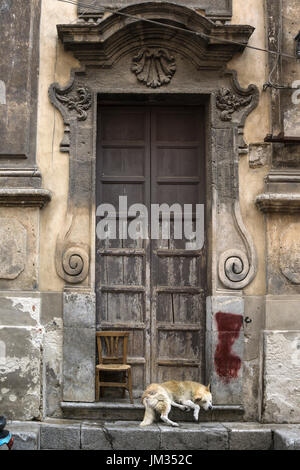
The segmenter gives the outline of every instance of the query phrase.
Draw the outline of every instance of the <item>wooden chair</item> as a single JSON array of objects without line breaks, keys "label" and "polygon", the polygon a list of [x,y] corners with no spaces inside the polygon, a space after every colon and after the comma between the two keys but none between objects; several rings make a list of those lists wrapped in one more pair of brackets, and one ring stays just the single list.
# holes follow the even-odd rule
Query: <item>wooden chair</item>
[{"label": "wooden chair", "polygon": [[[127,349],[129,332],[111,331],[102,331],[100,332],[96,332],[98,355],[98,365],[96,365],[96,401],[99,401],[101,387],[119,387],[123,388],[123,396],[124,398],[126,389],[129,393],[130,400],[133,404],[132,389],[132,383],[131,366],[127,364]],[[100,379],[100,375],[101,371],[110,372],[121,372],[126,379],[126,382],[102,382]],[[118,341],[123,339],[123,345]],[[122,353],[118,354],[121,348]],[[105,343],[105,349],[103,346]]]}]

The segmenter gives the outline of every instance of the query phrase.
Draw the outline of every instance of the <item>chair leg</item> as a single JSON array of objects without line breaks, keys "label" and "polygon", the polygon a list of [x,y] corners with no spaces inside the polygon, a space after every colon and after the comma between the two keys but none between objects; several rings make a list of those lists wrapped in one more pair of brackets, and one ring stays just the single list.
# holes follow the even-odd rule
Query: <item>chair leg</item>
[{"label": "chair leg", "polygon": [[100,376],[100,371],[96,370],[96,401],[99,401],[100,397],[100,384],[99,386],[100,381],[99,374]]},{"label": "chair leg", "polygon": [[[125,398],[125,393],[126,391],[125,386],[122,390],[122,398]],[[122,379],[123,381],[126,380],[126,372],[122,375]]]},{"label": "chair leg", "polygon": [[131,369],[129,369],[128,372],[128,388],[130,400],[131,403],[133,404],[132,386],[132,378]]}]

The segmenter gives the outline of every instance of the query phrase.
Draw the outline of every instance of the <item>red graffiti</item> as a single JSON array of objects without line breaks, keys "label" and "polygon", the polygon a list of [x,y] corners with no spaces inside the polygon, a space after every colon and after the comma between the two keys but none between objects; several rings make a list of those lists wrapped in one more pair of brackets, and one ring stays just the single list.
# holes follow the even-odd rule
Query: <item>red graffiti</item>
[{"label": "red graffiti", "polygon": [[215,353],[214,359],[216,371],[227,385],[231,379],[237,378],[239,370],[241,366],[241,359],[232,351],[232,347],[235,341],[239,336],[242,325],[243,319],[242,315],[231,314],[229,313],[218,312],[215,317],[216,319],[218,331],[218,344]]}]

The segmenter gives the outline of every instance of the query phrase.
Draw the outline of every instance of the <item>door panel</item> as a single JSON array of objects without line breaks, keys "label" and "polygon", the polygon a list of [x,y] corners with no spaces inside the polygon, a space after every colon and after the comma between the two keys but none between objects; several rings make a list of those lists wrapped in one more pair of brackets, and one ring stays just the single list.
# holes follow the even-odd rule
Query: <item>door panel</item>
[{"label": "door panel", "polygon": [[[174,235],[174,222],[177,218],[172,216],[168,227],[159,220],[159,240],[109,240],[97,240],[96,273],[97,309],[97,327],[103,329],[122,329],[131,331],[129,342],[129,361],[133,367],[133,382],[135,390],[142,390],[148,382],[172,379],[202,380],[204,368],[204,339],[205,317],[204,309],[206,254],[205,246],[200,250],[186,249],[186,239],[176,239]],[[203,110],[199,107],[166,107],[100,106],[97,139],[97,204],[110,203],[118,207],[119,195],[127,195],[129,205],[143,202],[151,213],[151,203],[163,204],[190,204],[205,203],[204,127]],[[163,234],[170,229],[170,240],[163,239]],[[195,208],[193,207],[193,228],[195,225]]]},{"label": "door panel", "polygon": [[[205,288],[205,261],[205,247],[201,251],[184,249],[186,240],[175,240],[174,235],[175,215],[170,222],[170,240],[152,240],[151,260],[152,276],[151,296],[152,302],[152,344],[156,346],[151,358],[152,376],[169,380],[175,378],[181,380],[190,379],[202,380],[204,369],[204,336],[205,320],[203,307]],[[179,108],[169,107],[167,108],[156,108],[151,111],[151,202],[160,204],[165,203],[172,204],[179,203],[183,212],[184,204],[205,203],[204,128],[203,109],[189,107]]]},{"label": "door panel", "polygon": [[[149,340],[150,322],[149,292],[150,286],[149,268],[147,268],[147,253],[149,242],[141,240],[121,239],[112,240],[108,238],[102,241],[97,239],[96,244],[97,251],[96,258],[97,325],[98,329],[115,329],[127,330],[131,332],[128,348],[129,362],[132,366],[133,380],[136,389],[142,389],[145,382],[149,382],[150,378],[149,370],[150,350]],[[101,107],[99,118],[97,138],[97,171],[96,198],[97,206],[101,203],[111,203],[117,209],[119,205],[119,195],[127,196],[129,205],[136,203],[142,203],[149,207],[150,199],[150,136],[149,113],[147,109],[131,107]],[[117,234],[119,230],[119,218],[117,224]]]}]

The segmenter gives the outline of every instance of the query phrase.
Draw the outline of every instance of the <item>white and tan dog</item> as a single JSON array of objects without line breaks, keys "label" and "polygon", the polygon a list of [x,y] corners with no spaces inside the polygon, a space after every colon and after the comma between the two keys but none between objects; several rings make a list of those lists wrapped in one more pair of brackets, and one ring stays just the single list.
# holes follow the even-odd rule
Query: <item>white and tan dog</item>
[{"label": "white and tan dog", "polygon": [[193,410],[194,418],[197,422],[201,406],[205,410],[212,409],[212,396],[210,390],[210,385],[206,386],[196,382],[188,381],[170,381],[160,384],[152,384],[147,387],[142,396],[142,402],[145,407],[145,412],[143,421],[139,425],[144,426],[151,425],[155,419],[155,412],[159,413],[161,420],[172,426],[178,426],[178,424],[170,420],[168,417],[172,405],[173,406],[186,411]]}]

